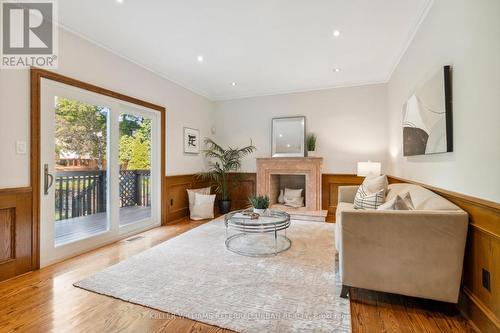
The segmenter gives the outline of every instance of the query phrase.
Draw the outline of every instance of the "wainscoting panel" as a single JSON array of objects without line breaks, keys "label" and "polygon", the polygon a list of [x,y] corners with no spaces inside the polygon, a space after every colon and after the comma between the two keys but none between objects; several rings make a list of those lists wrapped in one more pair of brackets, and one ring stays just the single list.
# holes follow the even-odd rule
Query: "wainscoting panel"
[{"label": "wainscoting panel", "polygon": [[166,219],[167,223],[189,216],[189,203],[186,189],[200,188],[209,186],[209,182],[203,182],[199,180],[192,174],[184,175],[166,176],[166,188],[164,198],[167,202],[167,217]]},{"label": "wainscoting panel", "polygon": [[31,200],[31,188],[16,188],[14,189],[4,189],[0,190],[0,281],[1,281],[32,270],[32,235]]},{"label": "wainscoting panel", "polygon": [[335,215],[337,206],[338,198],[338,190],[339,186],[343,186],[360,185],[363,181],[364,177],[359,177],[353,174],[322,174],[322,209],[328,210],[327,221],[330,222],[335,222]]},{"label": "wainscoting panel", "polygon": [[243,209],[249,207],[249,197],[256,194],[256,173],[237,173],[235,174],[231,174],[230,181],[237,181],[231,188],[232,208],[233,210],[238,209]]},{"label": "wainscoting panel", "polygon": [[5,208],[0,210],[0,264],[6,261],[10,260],[15,259],[15,208]]},{"label": "wainscoting panel", "polygon": [[[164,197],[167,202],[167,223],[189,216],[189,205],[187,193],[187,189],[210,186],[210,182],[204,182],[197,179],[194,174],[186,174],[188,175],[166,176],[166,189]],[[252,195],[256,193],[256,173],[231,173],[229,176],[229,183],[232,201],[232,209],[242,209],[248,207],[248,198]],[[214,193],[213,188],[211,193]]]},{"label": "wainscoting panel", "polygon": [[[463,292],[461,296],[460,308],[476,325],[483,332],[500,332],[500,204],[441,189],[396,177],[389,177],[389,183],[397,183],[406,182],[423,186],[444,197],[459,206],[469,214],[470,223],[466,248],[463,273]],[[490,273],[490,291],[483,287],[483,269]]]}]

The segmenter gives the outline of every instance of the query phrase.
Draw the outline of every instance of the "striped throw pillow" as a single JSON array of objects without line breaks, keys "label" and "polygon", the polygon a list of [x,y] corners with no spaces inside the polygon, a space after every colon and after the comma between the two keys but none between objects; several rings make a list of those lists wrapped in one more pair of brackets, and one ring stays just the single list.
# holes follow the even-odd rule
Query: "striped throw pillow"
[{"label": "striped throw pillow", "polygon": [[354,200],[354,209],[377,209],[377,207],[383,204],[385,200],[385,188],[371,194],[367,189],[365,185],[358,186],[359,187]]}]

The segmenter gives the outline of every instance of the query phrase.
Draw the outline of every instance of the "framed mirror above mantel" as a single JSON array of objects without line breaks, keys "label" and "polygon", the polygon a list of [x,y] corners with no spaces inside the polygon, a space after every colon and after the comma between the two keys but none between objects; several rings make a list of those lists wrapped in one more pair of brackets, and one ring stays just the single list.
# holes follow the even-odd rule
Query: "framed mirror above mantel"
[{"label": "framed mirror above mantel", "polygon": [[272,118],[272,131],[271,135],[272,139],[272,157],[304,157],[306,152],[305,147],[305,142],[306,120],[304,116],[297,116],[293,117],[288,117]]}]

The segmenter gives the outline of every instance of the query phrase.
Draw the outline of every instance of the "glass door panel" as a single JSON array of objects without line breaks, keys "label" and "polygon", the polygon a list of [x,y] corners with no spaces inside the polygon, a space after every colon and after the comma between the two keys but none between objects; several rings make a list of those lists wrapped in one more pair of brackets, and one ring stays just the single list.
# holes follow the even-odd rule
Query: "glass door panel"
[{"label": "glass door panel", "polygon": [[127,113],[121,113],[119,117],[119,145],[120,181],[119,185],[120,193],[119,226],[121,227],[142,221],[150,219],[152,215],[151,205],[152,201],[151,173],[152,157],[151,145],[152,131],[152,121],[144,116]]},{"label": "glass door panel", "polygon": [[56,96],[54,112],[54,155],[55,161],[54,165],[55,209],[55,229],[54,245],[58,246],[84,239],[109,230],[109,221],[107,209],[107,173],[108,119],[110,110],[106,107],[90,104],[74,99]]}]

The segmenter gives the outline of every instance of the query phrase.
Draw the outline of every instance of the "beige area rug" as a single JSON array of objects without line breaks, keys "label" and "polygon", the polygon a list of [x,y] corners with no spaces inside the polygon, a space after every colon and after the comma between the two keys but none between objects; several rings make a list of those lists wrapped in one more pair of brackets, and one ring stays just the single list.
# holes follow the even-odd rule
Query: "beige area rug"
[{"label": "beige area rug", "polygon": [[339,297],[340,286],[335,273],[334,224],[293,221],[287,233],[292,242],[290,249],[276,256],[255,258],[242,256],[229,251],[225,247],[225,228],[222,219],[217,219],[178,236],[106,269],[75,284],[75,286],[99,293],[213,325],[242,332],[350,332],[351,326],[349,301]]}]

